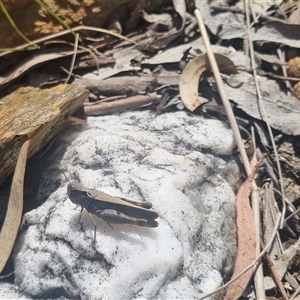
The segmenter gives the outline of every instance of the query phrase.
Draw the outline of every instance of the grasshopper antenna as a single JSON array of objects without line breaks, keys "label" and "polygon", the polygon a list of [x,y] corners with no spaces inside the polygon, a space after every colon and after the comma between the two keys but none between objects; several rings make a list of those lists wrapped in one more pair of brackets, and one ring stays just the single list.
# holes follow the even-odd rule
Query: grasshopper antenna
[{"label": "grasshopper antenna", "polygon": [[66,180],[69,184],[70,182],[68,178],[63,170],[61,170],[66,179]]}]

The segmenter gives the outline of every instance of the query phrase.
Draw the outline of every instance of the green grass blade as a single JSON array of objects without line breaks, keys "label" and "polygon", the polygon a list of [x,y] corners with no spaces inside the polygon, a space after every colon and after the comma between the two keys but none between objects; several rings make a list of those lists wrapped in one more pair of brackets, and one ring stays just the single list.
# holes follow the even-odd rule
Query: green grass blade
[{"label": "green grass blade", "polygon": [[[28,43],[31,43],[31,41],[25,36],[23,34],[18,28],[13,20],[10,15],[6,8],[2,2],[2,0],[0,0],[0,7],[2,11],[12,27],[14,28],[18,35]],[[34,44],[34,49],[38,49],[39,47],[38,45]]]}]

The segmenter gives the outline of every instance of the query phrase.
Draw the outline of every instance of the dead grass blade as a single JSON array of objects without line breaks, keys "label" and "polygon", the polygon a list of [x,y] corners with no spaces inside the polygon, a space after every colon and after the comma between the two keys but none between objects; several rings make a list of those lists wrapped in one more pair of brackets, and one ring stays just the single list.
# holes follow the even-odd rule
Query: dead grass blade
[{"label": "dead grass blade", "polygon": [[25,170],[27,158],[28,151],[30,144],[30,139],[22,145],[16,166],[15,171],[13,178],[7,211],[6,215],[0,235],[0,273],[1,273],[12,251],[18,232],[21,221],[23,208],[23,190]]},{"label": "dead grass blade", "polygon": [[76,57],[78,50],[78,45],[79,35],[77,32],[75,35],[74,52],[72,58],[71,64],[68,77],[66,78],[65,83],[67,84],[70,79],[71,78],[75,63]]},{"label": "dead grass blade", "polygon": [[254,54],[254,48],[250,30],[251,26],[250,25],[250,16],[249,11],[248,4],[246,0],[244,0],[244,3],[246,15],[248,42],[252,67],[253,77],[255,82],[257,94],[259,108],[262,116],[262,118],[265,122],[270,136],[273,149],[275,156],[278,172],[280,184],[282,203],[282,216],[280,228],[282,229],[286,212],[285,192],[283,182],[283,177],[276,144],[275,143],[273,132],[268,119],[260,91],[258,78],[256,68],[256,64]]}]

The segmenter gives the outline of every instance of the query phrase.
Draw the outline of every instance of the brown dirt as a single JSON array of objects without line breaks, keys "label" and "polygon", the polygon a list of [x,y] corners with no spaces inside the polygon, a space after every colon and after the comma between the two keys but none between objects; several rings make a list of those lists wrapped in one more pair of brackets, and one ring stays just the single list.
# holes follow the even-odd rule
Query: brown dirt
[{"label": "brown dirt", "polygon": [[[146,0],[80,0],[44,0],[43,2],[70,26],[74,26],[82,24],[90,26],[105,27],[117,20],[121,20],[134,10],[137,5],[145,5]],[[29,40],[33,40],[42,36],[57,32],[65,29],[57,20],[42,9],[35,1],[29,0],[2,0],[10,15],[19,29]],[[26,43],[11,26],[3,13],[0,13],[0,19],[1,29],[0,34],[1,48],[10,47],[14,47]]]}]

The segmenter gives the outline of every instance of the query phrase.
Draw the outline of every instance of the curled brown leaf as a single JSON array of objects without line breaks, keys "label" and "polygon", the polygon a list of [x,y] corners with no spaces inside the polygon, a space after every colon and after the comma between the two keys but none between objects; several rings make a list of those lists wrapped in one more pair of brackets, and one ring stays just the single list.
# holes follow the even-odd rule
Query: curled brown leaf
[{"label": "curled brown leaf", "polygon": [[30,140],[28,140],[22,145],[16,166],[15,171],[13,178],[7,211],[0,235],[0,273],[1,273],[6,264],[9,257],[12,251],[18,232],[21,221],[23,208],[23,194],[24,178],[28,151],[30,144]]},{"label": "curled brown leaf", "polygon": [[[198,90],[199,80],[203,72],[211,69],[208,59],[206,54],[200,54],[193,59],[187,64],[180,77],[179,85],[180,93],[181,98],[185,106],[191,111],[193,111],[202,104],[199,98],[198,94]],[[214,53],[219,68],[221,72],[228,74],[233,74],[237,73],[236,68],[231,60],[223,54]]]}]

